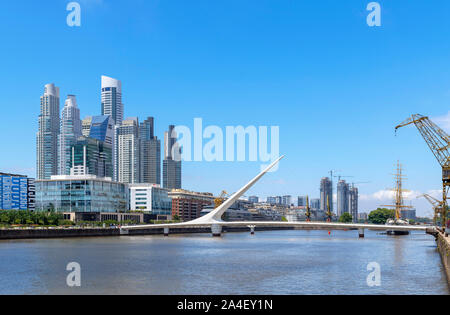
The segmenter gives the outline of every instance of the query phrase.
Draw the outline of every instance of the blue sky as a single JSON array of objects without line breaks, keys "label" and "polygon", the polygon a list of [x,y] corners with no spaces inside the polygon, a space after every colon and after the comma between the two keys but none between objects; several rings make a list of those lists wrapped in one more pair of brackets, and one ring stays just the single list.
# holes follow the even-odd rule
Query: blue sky
[{"label": "blue sky", "polygon": [[[394,132],[394,126],[415,112],[428,115],[447,128],[450,124],[450,58],[450,22],[448,15],[450,3],[444,0],[426,1],[379,1],[382,8],[382,27],[369,28],[366,23],[366,0],[328,1],[298,0],[232,0],[158,1],[80,0],[82,15],[81,28],[69,28],[66,23],[68,1],[5,1],[0,10],[0,34],[2,41],[0,56],[2,107],[0,140],[3,148],[0,157],[0,170],[35,175],[35,137],[40,96],[46,83],[53,82],[61,88],[61,106],[67,94],[76,94],[82,116],[100,114],[100,75],[109,75],[122,81],[125,116],[156,117],[156,133],[161,139],[168,124],[192,126],[194,117],[202,117],[204,125],[280,126],[280,152],[287,156],[276,173],[269,174],[248,193],[262,196],[287,194],[319,196],[319,180],[332,169],[341,170],[341,174],[354,176],[348,180],[370,182],[360,185],[360,212],[390,201],[384,190],[393,185],[392,173],[397,160],[403,162],[408,179],[405,186],[413,191],[413,197],[420,192],[440,190],[440,167],[414,127]],[[231,193],[259,172],[260,162],[228,163],[189,162],[183,165],[184,188],[217,193],[224,189]],[[429,205],[412,198],[420,214],[430,214]]]}]

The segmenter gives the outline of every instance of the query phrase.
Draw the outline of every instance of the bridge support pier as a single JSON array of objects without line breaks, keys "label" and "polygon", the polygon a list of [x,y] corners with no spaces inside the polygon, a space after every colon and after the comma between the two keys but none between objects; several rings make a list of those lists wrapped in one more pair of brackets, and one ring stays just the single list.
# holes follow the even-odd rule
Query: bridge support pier
[{"label": "bridge support pier", "polygon": [[364,238],[365,237],[364,233],[364,229],[363,228],[359,228],[361,229],[358,229],[359,238]]},{"label": "bridge support pier", "polygon": [[171,230],[167,227],[165,228],[164,229],[164,236],[169,236],[169,231]]},{"label": "bridge support pier", "polygon": [[211,227],[212,236],[215,237],[221,237],[222,231],[222,226],[218,224],[212,224]]},{"label": "bridge support pier", "polygon": [[255,226],[253,225],[248,226],[250,229],[250,234],[253,235],[255,234]]}]

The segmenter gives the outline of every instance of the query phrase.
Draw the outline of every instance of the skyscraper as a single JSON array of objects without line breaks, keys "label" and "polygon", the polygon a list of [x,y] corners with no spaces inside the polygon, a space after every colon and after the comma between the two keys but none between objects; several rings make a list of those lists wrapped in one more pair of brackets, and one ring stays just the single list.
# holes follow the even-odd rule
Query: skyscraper
[{"label": "skyscraper", "polygon": [[37,152],[37,163],[36,167],[38,179],[50,179],[51,175],[58,175],[58,137],[60,130],[60,118],[59,114],[60,106],[60,93],[59,88],[52,84],[45,85],[44,93],[40,99],[40,104],[39,127],[36,138]]},{"label": "skyscraper", "polygon": [[140,152],[140,183],[144,183],[161,184],[161,142],[154,135],[154,117],[148,117],[145,121],[140,124],[139,130]]},{"label": "skyscraper", "polygon": [[71,149],[71,166],[72,166],[70,175],[95,175],[102,178],[106,177],[111,178],[113,175],[112,150],[111,145],[94,138],[81,136],[77,140]]},{"label": "skyscraper", "polygon": [[349,212],[349,185],[344,181],[346,180],[340,180],[337,185],[337,216],[339,217],[344,213]]},{"label": "skyscraper", "polygon": [[321,179],[320,188],[320,210],[327,211],[327,202],[329,203],[330,211],[331,212],[333,212],[333,204],[332,187],[332,183],[330,179],[331,178],[325,177]]},{"label": "skyscraper", "polygon": [[354,222],[356,223],[358,220],[358,197],[359,199],[358,192],[358,188],[353,186],[349,189],[349,196],[348,194],[349,200],[348,202],[349,206],[349,213],[352,215],[353,221]]},{"label": "skyscraper", "polygon": [[139,156],[140,158],[139,149],[139,128],[138,117],[125,119],[120,126],[116,126],[115,135],[115,155],[114,180],[125,183],[138,183],[140,171],[139,170]]},{"label": "skyscraper", "polygon": [[60,133],[58,139],[58,156],[59,160],[58,167],[58,174],[63,175],[70,175],[71,162],[70,158],[71,154],[71,149],[75,142],[77,138],[81,136],[82,134],[80,115],[80,111],[77,106],[76,97],[73,95],[68,95],[62,113],[60,125]]},{"label": "skyscraper", "polygon": [[124,110],[122,102],[122,88],[121,81],[105,76],[101,76],[101,109],[102,115],[108,115],[112,117],[116,125],[121,125],[124,115]]},{"label": "skyscraper", "polygon": [[305,196],[299,196],[298,199],[297,206],[300,207],[305,207],[307,204],[307,197]]},{"label": "skyscraper", "polygon": [[163,187],[171,189],[180,189],[182,185],[181,173],[181,160],[179,154],[181,153],[180,149],[176,143],[177,139],[176,133],[174,131],[175,126],[171,125],[170,124],[169,129],[165,134],[164,149],[163,174]]}]

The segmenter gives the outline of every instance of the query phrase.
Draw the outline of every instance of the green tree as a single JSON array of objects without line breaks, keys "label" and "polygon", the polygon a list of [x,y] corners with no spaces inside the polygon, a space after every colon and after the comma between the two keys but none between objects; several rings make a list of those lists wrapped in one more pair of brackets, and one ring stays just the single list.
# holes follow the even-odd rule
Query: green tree
[{"label": "green tree", "polygon": [[342,223],[351,223],[353,220],[352,215],[351,217],[350,213],[346,212],[344,213],[343,213],[339,219],[339,222]]},{"label": "green tree", "polygon": [[395,217],[395,210],[388,209],[384,208],[378,208],[377,210],[371,211],[368,217],[370,223],[377,224],[385,224],[388,219],[394,219]]}]

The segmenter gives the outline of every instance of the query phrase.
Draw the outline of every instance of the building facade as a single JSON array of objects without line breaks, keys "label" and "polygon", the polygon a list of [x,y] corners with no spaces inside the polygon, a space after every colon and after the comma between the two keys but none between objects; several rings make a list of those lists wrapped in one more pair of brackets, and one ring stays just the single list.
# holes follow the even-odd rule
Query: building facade
[{"label": "building facade", "polygon": [[348,213],[349,211],[349,185],[344,181],[346,180],[340,180],[337,185],[337,216],[339,217],[344,213]]},{"label": "building facade", "polygon": [[305,196],[300,196],[298,197],[297,206],[299,207],[303,207],[307,206],[307,197]]},{"label": "building facade", "polygon": [[71,154],[71,175],[95,175],[100,178],[104,177],[113,178],[112,149],[110,145],[102,141],[89,137],[80,136],[72,147]]},{"label": "building facade", "polygon": [[258,203],[259,201],[259,197],[257,196],[251,196],[248,198],[249,202],[254,203]]},{"label": "building facade", "polygon": [[180,189],[175,189],[170,191],[168,195],[172,200],[172,217],[178,216],[181,221],[185,222],[193,220],[198,218],[201,216],[201,212],[205,206],[209,206],[214,204],[215,197],[210,193],[200,193],[188,191]]},{"label": "building facade", "polygon": [[53,175],[58,174],[58,137],[60,130],[60,118],[59,114],[60,106],[60,89],[53,84],[47,84],[44,89],[44,93],[40,99],[40,104],[39,127],[36,137],[36,144],[37,148],[36,155],[36,170],[38,179],[48,179]]},{"label": "building facade", "polygon": [[176,142],[177,138],[176,134],[174,130],[176,126],[170,125],[168,130],[165,134],[164,149],[163,172],[163,187],[170,189],[181,189],[182,185],[182,169],[181,160],[179,154],[181,153],[179,148]]},{"label": "building facade", "polygon": [[112,117],[114,121],[115,125],[121,125],[124,115],[124,107],[122,101],[122,86],[121,81],[107,76],[101,76],[101,111],[102,115],[107,115]]},{"label": "building facade", "polygon": [[34,179],[28,177],[23,175],[10,174],[4,173],[0,173],[0,210],[29,210],[33,211],[35,206],[34,191],[35,193]]},{"label": "building facade", "polygon": [[311,199],[310,204],[311,209],[318,210],[320,209],[320,199],[318,198],[314,198],[316,199]]},{"label": "building facade", "polygon": [[130,208],[131,211],[142,211],[146,213],[158,215],[165,215],[172,216],[172,199],[168,196],[169,190],[161,187],[156,184],[129,184]]},{"label": "building facade", "polygon": [[140,164],[139,157],[140,157],[139,148],[140,150],[139,141],[139,125],[138,118],[128,118],[122,122],[122,125],[116,126],[115,139],[115,168],[114,166],[115,181],[126,183],[138,183],[140,179],[140,172],[139,168]]},{"label": "building facade", "polygon": [[358,188],[352,185],[349,189],[348,200],[349,213],[352,215],[353,221],[355,224],[358,220],[358,198],[359,200]]},{"label": "building facade", "polygon": [[80,117],[80,111],[77,106],[76,97],[73,95],[68,95],[62,112],[60,124],[60,131],[58,139],[58,157],[59,161],[58,166],[58,175],[69,175],[71,166],[71,148],[75,143],[78,138],[82,135],[82,129]]},{"label": "building facade", "polygon": [[61,176],[53,176],[47,180],[36,180],[36,211],[78,212],[91,213],[106,212],[124,212],[128,211],[128,188],[126,184],[115,182],[105,178],[99,178],[93,175],[75,176],[59,175]]},{"label": "building facade", "polygon": [[154,117],[148,117],[145,121],[140,124],[139,130],[140,152],[140,183],[161,184],[161,143],[158,138],[154,136]]},{"label": "building facade", "polygon": [[321,179],[320,186],[320,210],[327,211],[327,204],[328,204],[330,208],[330,212],[333,212],[333,202],[332,183],[330,179],[331,178],[325,177]]}]

